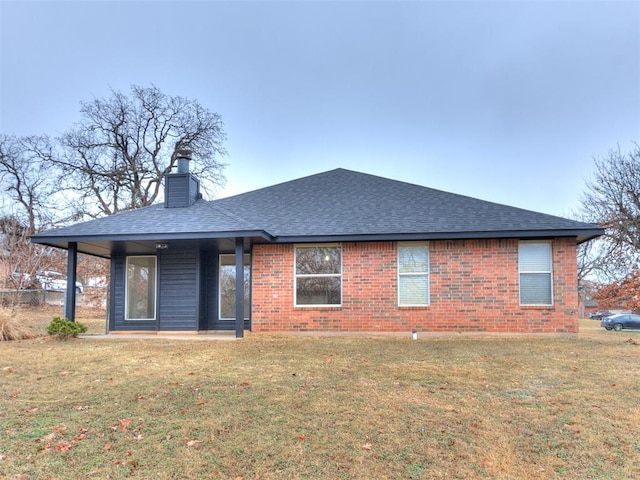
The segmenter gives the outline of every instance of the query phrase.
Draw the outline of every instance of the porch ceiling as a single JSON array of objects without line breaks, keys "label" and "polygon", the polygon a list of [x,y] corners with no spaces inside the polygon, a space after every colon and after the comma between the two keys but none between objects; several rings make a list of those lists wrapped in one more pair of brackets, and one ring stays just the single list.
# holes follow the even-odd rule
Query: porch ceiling
[{"label": "porch ceiling", "polygon": [[[220,251],[234,251],[235,245],[235,237],[231,238],[197,239],[161,239],[153,240],[147,239],[122,241],[116,240],[79,240],[77,243],[77,252],[81,253],[104,258],[110,258],[113,253],[121,253],[133,255],[155,254],[159,249],[156,244],[165,244],[167,250],[190,248],[205,248],[203,249],[216,248]],[[70,242],[63,240],[53,240],[45,243],[46,245],[63,249],[68,249]],[[245,250],[249,248],[251,244],[265,242],[264,238],[258,237],[243,237]]]}]

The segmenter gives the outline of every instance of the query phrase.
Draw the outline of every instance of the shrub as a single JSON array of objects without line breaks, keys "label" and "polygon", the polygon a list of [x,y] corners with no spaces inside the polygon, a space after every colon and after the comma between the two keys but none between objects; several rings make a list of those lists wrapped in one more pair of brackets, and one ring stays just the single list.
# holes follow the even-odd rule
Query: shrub
[{"label": "shrub", "polygon": [[54,317],[47,329],[47,333],[50,335],[57,335],[59,339],[64,340],[70,337],[77,337],[78,334],[87,332],[87,328],[84,324],[71,321],[65,318],[58,317]]},{"label": "shrub", "polygon": [[0,308],[0,341],[19,340],[27,339],[37,337],[43,333],[38,333],[37,329],[31,323],[16,315],[16,313],[13,309]]}]

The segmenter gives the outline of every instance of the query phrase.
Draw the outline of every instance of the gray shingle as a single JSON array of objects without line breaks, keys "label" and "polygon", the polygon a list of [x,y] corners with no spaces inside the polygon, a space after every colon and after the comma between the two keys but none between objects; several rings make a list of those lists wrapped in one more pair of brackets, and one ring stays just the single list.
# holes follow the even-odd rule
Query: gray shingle
[{"label": "gray shingle", "polygon": [[153,234],[159,237],[170,234],[188,238],[252,232],[256,236],[263,232],[277,241],[312,241],[316,239],[341,238],[401,238],[411,235],[424,238],[468,238],[534,236],[575,236],[583,240],[602,234],[602,229],[594,225],[480,200],[412,184],[343,169],[337,169],[230,197],[211,201],[200,201],[186,208],[165,208],[160,204],[35,235],[34,242],[54,238],[75,242],[74,238],[101,237],[137,238]]},{"label": "gray shingle", "polygon": [[294,237],[387,234],[467,234],[471,237],[479,233],[548,231],[583,230],[588,231],[600,228],[593,225],[476,199],[412,184],[342,169],[334,170],[216,201],[217,205],[253,223],[258,224],[275,237]]}]

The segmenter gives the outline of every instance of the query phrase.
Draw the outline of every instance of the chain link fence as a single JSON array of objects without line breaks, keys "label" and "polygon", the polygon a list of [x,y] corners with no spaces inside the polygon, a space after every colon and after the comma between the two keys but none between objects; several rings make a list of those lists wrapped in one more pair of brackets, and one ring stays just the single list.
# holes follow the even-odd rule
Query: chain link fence
[{"label": "chain link fence", "polygon": [[[21,290],[4,289],[0,291],[0,304],[4,306],[19,305],[23,305],[31,307],[36,307],[50,305],[64,305],[65,299],[65,291],[61,290],[29,289]],[[82,292],[76,292],[76,306],[99,308],[106,308],[107,302],[107,287],[85,287]]]}]

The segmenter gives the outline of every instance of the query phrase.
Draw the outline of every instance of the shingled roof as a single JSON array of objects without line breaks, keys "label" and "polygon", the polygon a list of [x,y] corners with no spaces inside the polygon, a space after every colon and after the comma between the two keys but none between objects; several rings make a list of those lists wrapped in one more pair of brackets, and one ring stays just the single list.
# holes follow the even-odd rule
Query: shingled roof
[{"label": "shingled roof", "polygon": [[211,201],[200,200],[191,206],[180,208],[166,208],[160,204],[37,234],[32,238],[36,242],[65,248],[71,242],[83,242],[109,242],[120,241],[249,237],[262,242],[287,242],[497,238],[544,238],[570,236],[582,242],[603,234],[603,229],[595,225],[490,202],[407,183],[339,168],[329,171],[230,197]]}]

